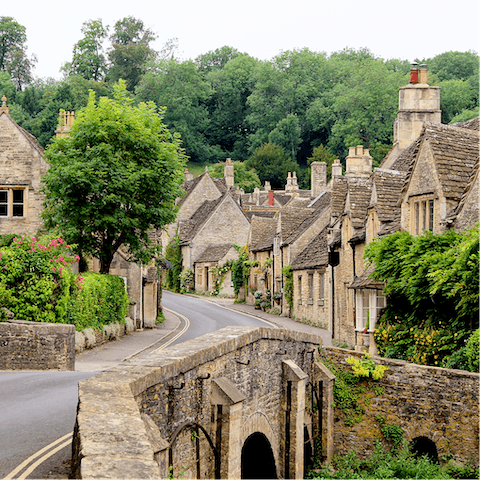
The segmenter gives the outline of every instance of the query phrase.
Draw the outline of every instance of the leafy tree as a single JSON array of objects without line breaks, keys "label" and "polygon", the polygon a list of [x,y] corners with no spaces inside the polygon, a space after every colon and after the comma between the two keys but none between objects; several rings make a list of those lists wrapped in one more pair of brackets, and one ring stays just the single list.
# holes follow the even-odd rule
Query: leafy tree
[{"label": "leafy tree", "polygon": [[170,129],[181,134],[185,151],[192,161],[203,163],[214,162],[225,157],[219,148],[212,147],[208,144],[205,134],[209,124],[208,112],[204,103],[213,93],[211,86],[203,79],[201,74],[196,69],[195,63],[191,60],[183,62],[172,59],[151,63],[147,72],[136,90],[137,99],[144,101],[152,101],[167,108],[165,116],[165,122]]},{"label": "leafy tree", "polygon": [[247,167],[255,169],[261,182],[270,181],[272,188],[282,188],[285,184],[289,172],[297,171],[298,167],[297,163],[292,161],[285,152],[284,148],[275,144],[267,143],[257,148],[252,156],[245,162]]},{"label": "leafy tree", "polygon": [[231,60],[237,57],[243,55],[247,55],[241,53],[236,49],[232,47],[226,46],[217,49],[198,56],[195,60],[197,64],[197,69],[201,72],[205,74],[214,70],[221,70]]},{"label": "leafy tree", "polygon": [[224,157],[229,157],[243,159],[247,159],[248,137],[251,132],[247,125],[246,120],[248,111],[247,100],[254,88],[254,76],[255,70],[259,64],[258,60],[242,54],[230,60],[221,68],[213,69],[204,79],[213,87],[213,94],[205,101],[208,111],[210,121],[206,133],[210,145],[218,145],[224,153]]},{"label": "leafy tree", "polygon": [[84,23],[81,30],[85,36],[74,45],[72,62],[65,65],[64,70],[70,75],[79,75],[88,80],[93,80],[97,82],[104,78],[107,71],[107,62],[106,57],[103,51],[103,43],[108,34],[108,26],[103,26],[102,22],[99,18],[98,20],[90,20]]},{"label": "leafy tree", "polygon": [[290,151],[292,159],[296,159],[298,149],[301,142],[299,121],[297,116],[293,114],[289,114],[283,119],[279,121],[274,129],[269,133],[268,138],[270,143],[274,143],[285,148],[286,151]]},{"label": "leafy tree", "polygon": [[181,291],[181,279],[183,258],[180,245],[180,239],[178,235],[177,235],[171,239],[166,248],[165,253],[165,258],[171,263],[171,267],[168,269],[167,274],[166,280],[168,288],[177,293]]},{"label": "leafy tree", "polygon": [[159,228],[175,219],[175,199],[181,194],[180,185],[183,180],[184,158],[178,137],[169,133],[162,121],[163,109],[158,114],[153,102],[135,107],[125,87],[123,80],[114,86],[114,99],[103,97],[97,102],[92,91],[87,106],[78,112],[68,137],[57,137],[44,154],[50,166],[44,178],[46,198],[44,214],[47,228],[57,228],[69,243],[76,244],[80,254],[84,256],[93,256],[99,259],[101,273],[108,273],[114,254],[122,244],[128,248],[131,254],[142,261],[149,261],[155,251],[147,235],[150,228]]},{"label": "leafy tree", "polygon": [[465,110],[473,110],[478,107],[479,94],[478,89],[473,89],[469,81],[454,79],[450,80],[447,80],[440,83],[441,93],[441,103],[440,107],[442,112],[442,123],[448,124],[456,116],[460,114]]},{"label": "leafy tree", "polygon": [[133,92],[135,87],[146,70],[147,61],[154,57],[154,51],[150,48],[150,44],[157,36],[150,30],[145,28],[143,21],[134,18],[130,16],[116,22],[114,28],[114,32],[111,36],[112,48],[108,54],[111,65],[107,76],[109,81],[114,82],[120,79],[126,80],[127,89]]},{"label": "leafy tree", "polygon": [[20,89],[26,84],[32,81],[32,70],[36,61],[35,55],[28,59],[26,52],[27,48],[26,43],[26,31],[25,27],[16,22],[12,17],[1,16],[0,19],[0,71],[6,71],[10,74],[11,78],[16,84],[17,88]]},{"label": "leafy tree", "polygon": [[453,80],[467,80],[470,76],[478,75],[479,67],[479,58],[476,52],[470,51],[466,52],[450,51],[438,55],[421,63],[427,63],[429,71],[437,75],[440,81]]},{"label": "leafy tree", "polygon": [[[235,161],[234,164],[234,182],[236,187],[241,188],[247,193],[252,193],[255,187],[261,187],[261,182],[255,170],[250,168],[243,162]],[[224,173],[225,161],[209,166],[209,174],[213,177],[220,178],[224,178]]]}]

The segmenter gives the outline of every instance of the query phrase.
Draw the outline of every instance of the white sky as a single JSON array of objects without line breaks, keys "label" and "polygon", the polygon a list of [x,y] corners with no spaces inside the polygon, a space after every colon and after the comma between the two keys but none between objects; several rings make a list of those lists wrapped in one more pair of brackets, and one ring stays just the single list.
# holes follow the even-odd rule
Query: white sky
[{"label": "white sky", "polygon": [[168,39],[178,38],[182,59],[194,58],[200,54],[228,45],[259,59],[268,60],[282,51],[306,47],[313,51],[324,51],[329,54],[347,47],[355,48],[368,47],[374,55],[385,58],[398,58],[411,61],[417,58],[428,58],[447,51],[480,51],[480,36],[479,32],[480,4],[479,0],[327,0],[246,0],[234,2],[226,0],[50,0],[46,2],[35,0],[17,0],[4,3],[0,16],[10,16],[26,28],[28,53],[37,55],[38,61],[34,73],[38,77],[61,78],[60,68],[63,63],[71,60],[73,45],[82,37],[81,30],[84,21],[101,18],[104,24],[113,27],[115,22],[127,16],[140,19],[159,36],[152,48],[159,50]]}]

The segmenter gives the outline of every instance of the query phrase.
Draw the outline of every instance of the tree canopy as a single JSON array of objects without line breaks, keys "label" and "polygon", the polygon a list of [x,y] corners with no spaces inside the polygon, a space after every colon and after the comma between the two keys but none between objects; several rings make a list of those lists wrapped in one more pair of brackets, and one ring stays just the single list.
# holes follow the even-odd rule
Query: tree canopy
[{"label": "tree canopy", "polygon": [[83,255],[97,257],[101,262],[101,273],[108,273],[113,256],[121,245],[125,245],[134,257],[147,262],[155,252],[147,232],[152,228],[161,228],[175,219],[175,199],[181,194],[180,185],[183,181],[184,157],[178,136],[171,134],[162,121],[163,109],[158,112],[156,106],[151,102],[134,106],[123,81],[114,87],[113,100],[103,96],[96,102],[95,94],[91,92],[87,106],[79,111],[67,137],[57,137],[44,154],[50,166],[44,178],[46,198],[44,214],[47,228],[57,229],[69,243],[77,245],[77,250]]},{"label": "tree canopy", "polygon": [[[255,187],[261,187],[261,182],[255,170],[251,168],[249,168],[245,162],[235,161],[234,164],[234,181],[235,187],[243,189],[247,193],[252,193]],[[212,177],[223,178],[224,174],[225,162],[221,162],[216,164],[209,166],[209,173]]]}]

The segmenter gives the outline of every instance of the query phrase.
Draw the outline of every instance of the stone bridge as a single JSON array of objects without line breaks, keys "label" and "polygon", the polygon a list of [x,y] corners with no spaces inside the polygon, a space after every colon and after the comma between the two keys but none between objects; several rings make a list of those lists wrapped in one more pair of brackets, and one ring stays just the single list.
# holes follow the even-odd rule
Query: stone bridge
[{"label": "stone bridge", "polygon": [[360,354],[339,348],[319,348],[322,338],[293,331],[254,327],[229,327],[163,351],[153,352],[145,359],[132,360],[80,383],[78,413],[74,434],[73,457],[73,478],[303,478],[305,468],[314,456],[329,460],[334,452],[342,454],[351,449],[366,453],[371,450],[374,438],[381,436],[377,418],[382,415],[386,421],[402,426],[407,439],[419,448],[418,452],[449,456],[463,464],[471,458],[478,463],[478,374],[409,364],[401,361],[377,358],[390,369],[377,387],[378,394],[366,401],[362,420],[348,426],[333,403],[334,376],[319,360],[319,356],[341,365],[348,356]]}]

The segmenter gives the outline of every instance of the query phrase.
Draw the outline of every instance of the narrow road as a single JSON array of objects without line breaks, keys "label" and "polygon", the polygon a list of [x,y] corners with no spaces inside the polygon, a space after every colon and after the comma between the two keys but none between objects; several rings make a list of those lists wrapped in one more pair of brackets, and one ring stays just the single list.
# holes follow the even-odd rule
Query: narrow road
[{"label": "narrow road", "polygon": [[[229,300],[209,301],[208,297],[198,298],[175,294],[165,291],[162,300],[163,306],[183,317],[178,329],[159,343],[155,340],[162,337],[157,330],[140,332],[127,336],[86,353],[91,357],[80,366],[81,354],[76,363],[83,370],[74,372],[0,372],[0,478],[68,478],[68,462],[71,457],[71,433],[74,425],[78,398],[78,383],[107,367],[120,362],[127,356],[131,355],[131,350],[127,355],[127,341],[135,346],[135,335],[150,336],[155,344],[151,348],[167,348],[171,345],[183,342],[228,326],[277,326],[252,316],[230,310],[221,304],[228,305]],[[149,348],[142,350],[141,355],[148,355]]]}]

